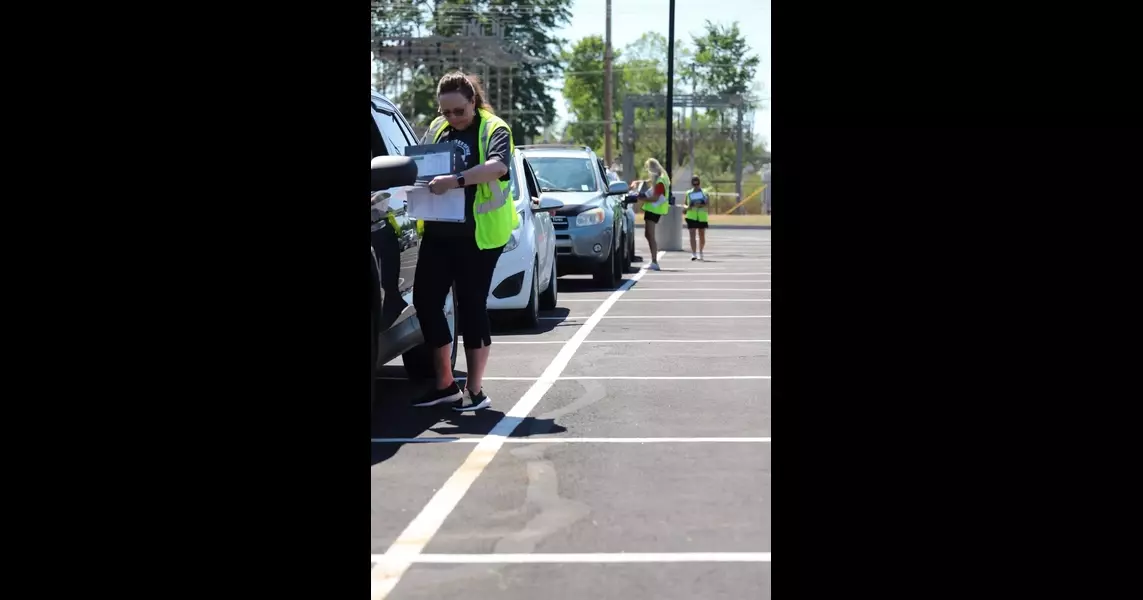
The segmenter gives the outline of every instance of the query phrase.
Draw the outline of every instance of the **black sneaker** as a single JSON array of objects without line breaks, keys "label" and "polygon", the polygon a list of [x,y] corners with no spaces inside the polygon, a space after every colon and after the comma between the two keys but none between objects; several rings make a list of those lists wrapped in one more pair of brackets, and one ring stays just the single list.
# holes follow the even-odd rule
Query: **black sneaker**
[{"label": "black sneaker", "polygon": [[453,411],[461,412],[481,410],[490,406],[491,400],[482,390],[474,394],[469,389],[467,402],[463,399],[456,402],[453,407]]},{"label": "black sneaker", "polygon": [[448,387],[443,389],[431,391],[418,398],[413,401],[412,406],[417,407],[428,407],[444,403],[448,403],[460,400],[464,395],[455,381]]}]

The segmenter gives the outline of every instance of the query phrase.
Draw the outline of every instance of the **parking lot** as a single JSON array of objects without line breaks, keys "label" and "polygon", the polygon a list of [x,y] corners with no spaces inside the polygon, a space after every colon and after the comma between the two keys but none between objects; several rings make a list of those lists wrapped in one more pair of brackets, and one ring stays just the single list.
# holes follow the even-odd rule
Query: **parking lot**
[{"label": "parking lot", "polygon": [[[371,489],[372,597],[409,600],[459,597],[522,600],[653,598],[657,600],[769,598],[771,575],[770,230],[708,229],[706,261],[692,263],[689,251],[662,253],[660,273],[646,270],[647,259],[614,290],[598,290],[587,275],[560,278],[558,308],[543,312],[539,329],[523,331],[494,320],[493,350],[483,386],[494,402],[489,410],[460,415],[448,409],[409,409],[407,399],[424,390],[405,380],[399,361],[382,368],[371,428]],[[467,372],[462,350],[455,367],[459,378]],[[649,259],[641,229],[636,251]]]}]

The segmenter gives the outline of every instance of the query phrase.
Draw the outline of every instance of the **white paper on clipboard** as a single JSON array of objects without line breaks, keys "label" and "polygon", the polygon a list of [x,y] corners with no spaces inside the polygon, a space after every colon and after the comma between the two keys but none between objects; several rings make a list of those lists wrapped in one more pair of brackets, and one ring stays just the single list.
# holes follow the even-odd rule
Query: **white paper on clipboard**
[{"label": "white paper on clipboard", "polygon": [[439,175],[450,174],[452,156],[448,153],[439,152],[428,154],[410,156],[416,164],[418,168],[418,174],[425,174],[420,178],[424,179]]},{"label": "white paper on clipboard", "polygon": [[406,198],[407,204],[407,214],[413,218],[426,221],[465,222],[465,192],[463,188],[452,189],[441,195],[433,194],[427,186],[418,185],[408,189]]},{"label": "white paper on clipboard", "polygon": [[456,174],[455,154],[458,148],[453,142],[443,142],[432,144],[407,146],[402,153],[416,163],[418,169],[417,182],[427,182],[437,176]]}]

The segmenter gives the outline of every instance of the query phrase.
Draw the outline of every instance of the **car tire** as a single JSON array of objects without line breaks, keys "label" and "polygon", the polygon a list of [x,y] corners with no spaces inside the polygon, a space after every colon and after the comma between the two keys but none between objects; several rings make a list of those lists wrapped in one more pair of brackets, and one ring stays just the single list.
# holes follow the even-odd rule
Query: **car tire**
[{"label": "car tire", "polygon": [[518,321],[520,326],[532,329],[538,327],[539,323],[539,309],[540,295],[538,287],[538,261],[534,258],[532,277],[532,283],[529,295],[529,300],[527,306],[521,310],[518,316]]},{"label": "car tire", "polygon": [[[407,376],[413,380],[423,380],[435,378],[435,367],[433,357],[433,351],[424,343],[402,354],[402,360]],[[451,288],[446,300],[446,319],[449,323],[452,334],[450,368],[455,369],[459,343],[460,326],[457,308],[457,303],[454,291]]]},{"label": "car tire", "polygon": [[615,248],[611,248],[607,259],[601,264],[597,268],[593,276],[594,284],[600,287],[609,289],[614,288],[617,284],[617,258]]},{"label": "car tire", "polygon": [[557,274],[554,257],[553,257],[550,276],[550,281],[548,286],[540,296],[540,308],[544,310],[551,310],[556,308],[558,299],[557,278]]}]

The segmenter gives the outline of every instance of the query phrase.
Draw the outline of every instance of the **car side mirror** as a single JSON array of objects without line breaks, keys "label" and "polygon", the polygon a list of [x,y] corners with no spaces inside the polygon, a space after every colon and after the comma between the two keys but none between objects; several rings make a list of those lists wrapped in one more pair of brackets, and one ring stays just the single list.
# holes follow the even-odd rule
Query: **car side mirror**
[{"label": "car side mirror", "polygon": [[417,165],[411,158],[402,156],[381,156],[371,159],[371,184],[370,193],[394,187],[414,185],[418,172]]},{"label": "car side mirror", "polygon": [[608,195],[624,195],[630,192],[630,186],[625,182],[611,182],[608,186]]},{"label": "car side mirror", "polygon": [[553,212],[563,207],[564,206],[563,202],[548,196],[542,196],[537,203],[533,202],[533,212]]}]

